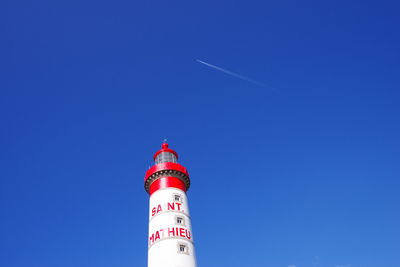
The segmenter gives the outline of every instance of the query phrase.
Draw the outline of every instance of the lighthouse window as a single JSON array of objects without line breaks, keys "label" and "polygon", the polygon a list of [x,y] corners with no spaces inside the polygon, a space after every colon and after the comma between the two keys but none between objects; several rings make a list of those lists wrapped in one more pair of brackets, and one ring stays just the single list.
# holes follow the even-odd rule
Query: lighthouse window
[{"label": "lighthouse window", "polygon": [[176,224],[182,225],[186,225],[185,224],[184,218],[180,216],[176,216],[175,219],[176,217]]},{"label": "lighthouse window", "polygon": [[178,246],[178,253],[185,254],[189,254],[188,249],[188,247],[186,243],[180,243],[179,241]]},{"label": "lighthouse window", "polygon": [[182,202],[182,196],[178,194],[174,194],[173,196],[173,200],[177,202]]}]

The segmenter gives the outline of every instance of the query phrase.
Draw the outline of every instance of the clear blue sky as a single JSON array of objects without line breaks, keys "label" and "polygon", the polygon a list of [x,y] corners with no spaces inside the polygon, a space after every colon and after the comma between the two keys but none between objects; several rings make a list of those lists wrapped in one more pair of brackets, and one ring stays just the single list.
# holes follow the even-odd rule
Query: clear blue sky
[{"label": "clear blue sky", "polygon": [[[199,267],[400,267],[400,140],[400,31],[399,4],[395,1],[52,1],[7,1],[0,2],[0,117],[1,121],[0,142],[0,267],[117,267],[147,266],[148,197],[143,188],[143,177],[154,153],[166,136],[191,174],[192,184],[189,195]],[[273,90],[242,80],[198,63],[196,58],[277,88]]]}]

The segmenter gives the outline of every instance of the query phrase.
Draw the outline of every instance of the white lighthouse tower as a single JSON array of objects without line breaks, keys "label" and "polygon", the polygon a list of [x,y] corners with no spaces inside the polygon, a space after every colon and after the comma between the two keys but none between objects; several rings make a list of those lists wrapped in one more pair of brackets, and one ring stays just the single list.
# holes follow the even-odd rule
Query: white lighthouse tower
[{"label": "white lighthouse tower", "polygon": [[188,201],[186,193],[190,185],[189,175],[185,167],[177,163],[178,155],[175,151],[169,148],[167,143],[163,143],[161,149],[155,153],[154,157],[155,165],[150,168],[146,173],[144,181],[145,189],[150,194],[149,227],[148,250],[148,267],[196,267],[195,249],[194,247]]}]

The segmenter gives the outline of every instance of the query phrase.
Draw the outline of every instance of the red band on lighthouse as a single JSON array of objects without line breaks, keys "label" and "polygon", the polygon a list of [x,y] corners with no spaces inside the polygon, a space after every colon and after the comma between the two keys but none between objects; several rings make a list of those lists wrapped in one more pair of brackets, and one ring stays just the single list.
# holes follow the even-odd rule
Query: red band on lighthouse
[{"label": "red band on lighthouse", "polygon": [[[181,177],[180,181],[174,182],[172,183],[176,184],[182,182],[184,183],[184,189],[181,189],[186,192],[190,186],[190,181],[188,172],[185,167],[178,163],[166,162],[164,163],[160,163],[153,166],[147,171],[144,179],[145,183],[144,183],[146,191],[151,194],[150,186],[163,177],[175,177],[179,180],[180,179],[176,177]],[[182,187],[173,186],[172,187],[180,188]],[[161,183],[161,181],[158,182]],[[166,186],[169,187],[171,186]]]},{"label": "red band on lighthouse", "polygon": [[149,194],[151,195],[155,192],[160,189],[172,187],[180,189],[186,192],[186,186],[184,182],[178,178],[176,177],[163,177],[156,180],[150,185]]},{"label": "red band on lighthouse", "polygon": [[166,162],[165,163],[161,163],[153,166],[149,169],[146,172],[144,180],[146,182],[147,179],[154,174],[161,171],[168,170],[174,170],[182,173],[186,175],[187,176],[189,176],[187,169],[183,166],[178,163]]}]

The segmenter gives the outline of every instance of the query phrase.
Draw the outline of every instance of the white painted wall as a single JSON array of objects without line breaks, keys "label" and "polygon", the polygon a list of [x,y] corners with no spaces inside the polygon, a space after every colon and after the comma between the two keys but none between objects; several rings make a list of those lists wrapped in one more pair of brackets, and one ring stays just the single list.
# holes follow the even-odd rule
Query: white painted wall
[{"label": "white painted wall", "polygon": [[[152,194],[150,198],[149,221],[149,237],[148,242],[149,246],[148,253],[148,267],[196,267],[195,252],[193,242],[193,238],[187,197],[184,191],[174,188],[161,189]],[[186,245],[187,253],[179,253],[179,244]],[[177,216],[184,218],[184,225],[177,224],[176,219]],[[182,198],[180,202],[174,200],[174,194],[178,194]]]}]

